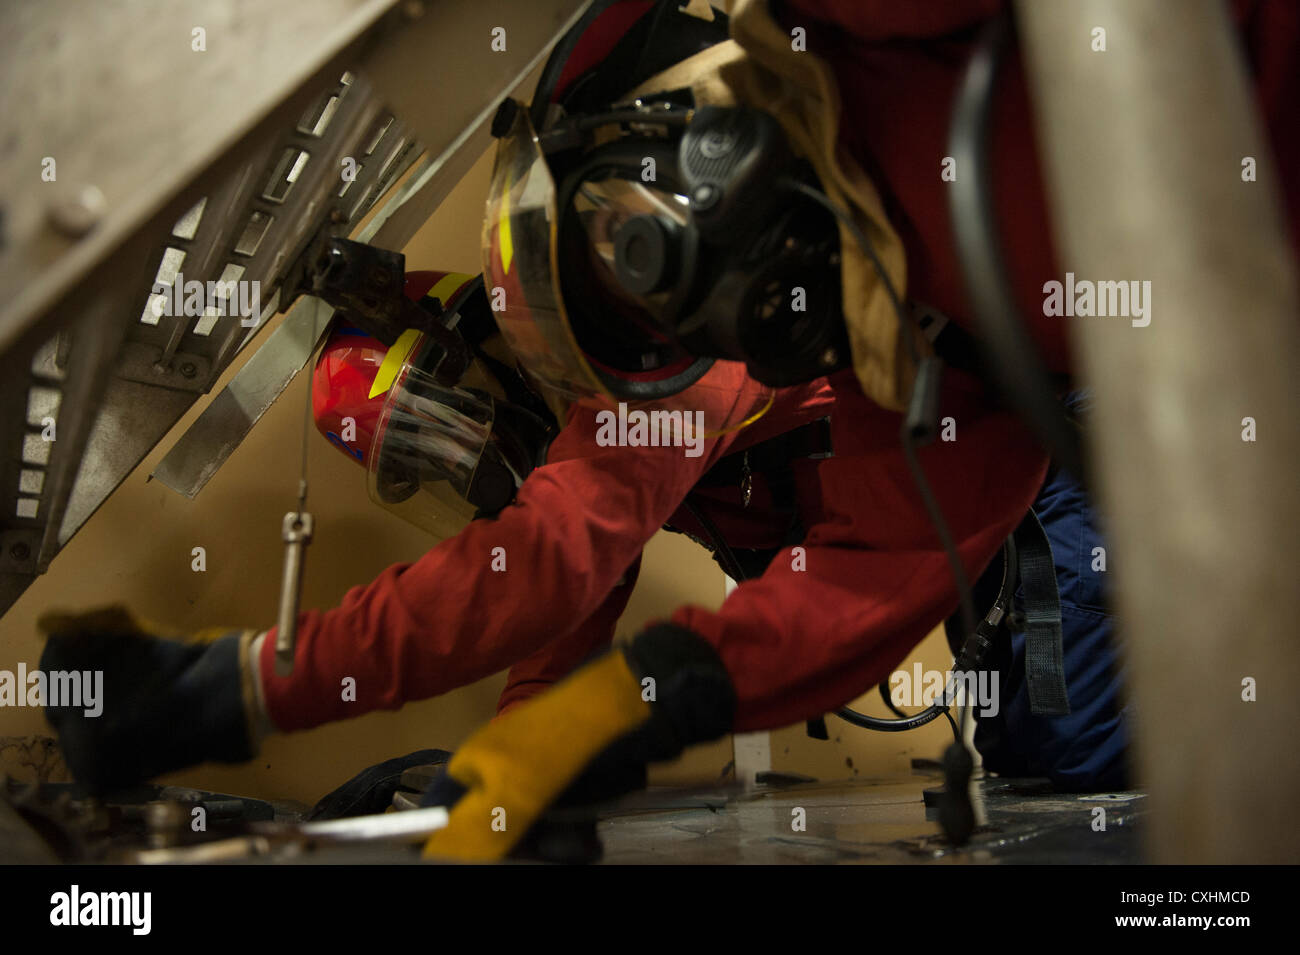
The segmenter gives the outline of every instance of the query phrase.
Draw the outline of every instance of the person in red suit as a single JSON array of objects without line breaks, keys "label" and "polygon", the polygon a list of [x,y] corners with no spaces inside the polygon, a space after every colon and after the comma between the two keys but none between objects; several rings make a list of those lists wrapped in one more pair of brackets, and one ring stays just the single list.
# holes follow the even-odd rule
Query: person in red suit
[{"label": "person in red suit", "polygon": [[[777,390],[771,411],[746,428],[709,438],[698,459],[668,448],[601,447],[595,419],[577,402],[541,467],[524,480],[512,505],[348,594],[339,608],[302,614],[298,664],[290,677],[277,677],[271,668],[272,641],[262,634],[258,661],[248,662],[258,634],[229,642],[220,662],[193,657],[172,666],[177,674],[203,667],[256,674],[252,705],[226,707],[226,722],[201,746],[188,739],[185,759],[249,757],[256,724],[289,731],[443,692],[555,647],[559,664],[525,663],[507,712],[466,742],[427,799],[450,808],[450,826],[430,840],[429,854],[477,860],[507,855],[546,807],[603,761],[660,759],[721,733],[780,727],[833,710],[880,682],[930,630],[956,610],[959,592],[901,446],[899,403],[869,398],[857,367],[842,367],[827,377],[826,391]],[[927,304],[969,330],[972,319],[959,272],[941,172],[952,104],[978,28],[1005,7],[995,0],[949,0],[921,5],[793,0],[769,11],[784,32],[802,30],[807,51],[831,68],[840,106],[837,150],[869,178],[901,247],[908,300]],[[806,531],[796,551],[777,555],[759,578],[743,582],[718,611],[687,606],[548,689],[549,681],[599,643],[620,608],[619,586],[651,533],[672,517],[711,466],[746,445],[823,416],[830,396],[833,456],[816,464],[816,504],[804,513]],[[956,422],[957,440],[931,443],[917,454],[962,563],[973,575],[987,566],[1029,509],[1049,467],[1048,455],[976,376],[949,368],[938,396],[940,414]],[[1015,295],[1049,371],[1069,375],[1071,360],[1064,324],[1042,314],[1042,288],[1061,274],[1053,254],[1023,72],[1013,57],[998,86],[991,129],[993,180]],[[1234,7],[1280,168],[1300,171],[1300,141],[1286,111],[1300,93],[1300,21],[1288,3],[1236,3]],[[552,99],[572,96],[622,39],[659,13],[655,4],[628,0],[604,7],[564,65]],[[718,363],[709,415],[731,424],[750,418],[759,386],[739,369]],[[50,626],[56,663],[92,626],[62,617]],[[489,286],[512,275],[498,236],[484,268]],[[342,674],[357,677],[357,702],[341,703],[337,687]],[[1283,176],[1292,224],[1300,220],[1295,176]],[[512,821],[504,831],[488,824],[493,808],[506,807]],[[508,570],[494,573],[488,555],[504,545]],[[132,769],[174,768],[175,756]],[[525,701],[526,685],[546,690]]]}]

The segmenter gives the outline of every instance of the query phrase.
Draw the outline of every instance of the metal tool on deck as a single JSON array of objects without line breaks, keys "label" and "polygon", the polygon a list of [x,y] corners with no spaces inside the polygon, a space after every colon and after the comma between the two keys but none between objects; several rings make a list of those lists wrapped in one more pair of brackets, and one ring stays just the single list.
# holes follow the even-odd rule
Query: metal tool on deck
[{"label": "metal tool on deck", "polygon": [[422,841],[448,824],[448,811],[442,807],[430,807],[399,813],[389,813],[298,824],[266,822],[249,824],[245,833],[218,840],[178,846],[153,847],[131,851],[125,860],[141,864],[192,864],[227,861],[246,861],[258,857],[304,858],[311,850],[328,847],[389,844],[398,846]]}]

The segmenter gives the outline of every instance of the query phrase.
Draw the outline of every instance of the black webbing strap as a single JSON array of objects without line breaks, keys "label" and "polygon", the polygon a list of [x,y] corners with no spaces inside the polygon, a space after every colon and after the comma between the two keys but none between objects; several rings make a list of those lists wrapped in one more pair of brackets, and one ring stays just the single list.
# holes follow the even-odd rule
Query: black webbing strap
[{"label": "black webbing strap", "polygon": [[[931,339],[935,352],[948,367],[979,377],[983,377],[978,345],[975,337],[955,322],[946,319]],[[930,323],[927,319],[934,320],[934,313],[922,315],[918,322],[927,335],[931,334]]]},{"label": "black webbing strap", "polygon": [[[1020,603],[1024,621],[1026,680],[1032,714],[1042,716],[1062,716],[1070,712],[1063,665],[1063,637],[1058,584],[1051,546],[1042,526],[1032,508],[1013,534],[1020,585]],[[978,342],[969,332],[932,309],[921,309],[917,321],[946,365],[988,381]]]},{"label": "black webbing strap", "polygon": [[1063,635],[1058,584],[1050,542],[1035,513],[1031,509],[1013,535],[1016,547],[1021,589],[1021,608],[1024,619],[1026,679],[1032,714],[1042,716],[1062,716],[1070,712],[1063,665]]},{"label": "black webbing strap", "polygon": [[[676,0],[658,0],[655,6],[639,18],[598,65],[571,84],[562,96],[566,112],[570,114],[602,112],[618,99],[670,67],[716,44],[728,40],[730,23],[724,12],[715,9],[713,21],[707,21],[679,9]],[[536,130],[543,130],[544,109],[539,111],[534,103],[532,119]]]},{"label": "black webbing strap", "polygon": [[[484,349],[484,343],[500,333],[491,314],[481,274],[475,277],[457,306],[459,318],[455,329],[467,343],[475,356],[493,375],[503,390],[507,401],[535,415],[545,424],[558,431],[559,425],[553,413],[542,398],[534,392],[517,368],[500,361]],[[421,301],[422,306],[430,301],[431,296],[426,295]]]}]

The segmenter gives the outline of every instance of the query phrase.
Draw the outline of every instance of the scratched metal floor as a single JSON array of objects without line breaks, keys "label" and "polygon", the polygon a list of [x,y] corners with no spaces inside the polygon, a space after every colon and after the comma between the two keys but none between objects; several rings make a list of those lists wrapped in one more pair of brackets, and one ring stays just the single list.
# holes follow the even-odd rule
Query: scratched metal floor
[{"label": "scratched metal floor", "polygon": [[[967,847],[954,848],[945,841],[933,813],[923,803],[922,790],[939,785],[938,776],[920,774],[900,779],[769,785],[747,791],[735,784],[701,788],[653,789],[630,795],[600,810],[598,826],[606,864],[1118,864],[1140,862],[1139,835],[1147,799],[1136,792],[1082,796],[1053,793],[1044,781],[989,778],[977,783],[984,821]],[[282,860],[272,856],[240,859],[262,865],[279,861],[368,864],[377,863],[416,864],[420,858],[414,848],[383,845],[323,847],[307,855]],[[0,861],[51,862],[58,860],[11,811],[0,800]],[[1094,829],[1098,808],[1105,810],[1105,831]],[[803,810],[804,830],[791,826],[798,810]],[[28,836],[27,854],[16,836]]]},{"label": "scratched metal floor", "polygon": [[[734,789],[660,790],[643,793],[602,817],[599,827],[607,864],[951,864],[1140,863],[1138,830],[1147,800],[1138,792],[1085,796],[1053,793],[1044,781],[987,778],[977,783],[986,819],[966,848],[955,849],[944,841],[932,811],[923,806],[922,789],[939,785],[937,779],[918,776],[909,779],[815,783],[742,791]],[[793,831],[794,809],[806,810],[806,831]],[[1094,830],[1097,806],[1105,810],[1105,831]]]}]

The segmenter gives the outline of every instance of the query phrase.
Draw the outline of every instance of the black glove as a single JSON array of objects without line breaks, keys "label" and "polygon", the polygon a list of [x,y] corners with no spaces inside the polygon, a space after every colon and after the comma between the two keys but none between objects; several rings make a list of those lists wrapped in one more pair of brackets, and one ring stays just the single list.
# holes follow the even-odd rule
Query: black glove
[{"label": "black glove", "polygon": [[76,780],[92,792],[103,793],[133,785],[167,772],[208,761],[239,762],[252,758],[257,750],[251,724],[255,712],[248,650],[256,631],[208,630],[186,642],[159,637],[147,631],[124,607],[114,606],[80,614],[47,614],[37,622],[47,639],[40,663],[42,672],[79,671],[94,684],[102,672],[98,716],[86,716],[86,706],[66,706],[67,700],[47,700],[46,717],[58,734],[64,757]]}]

